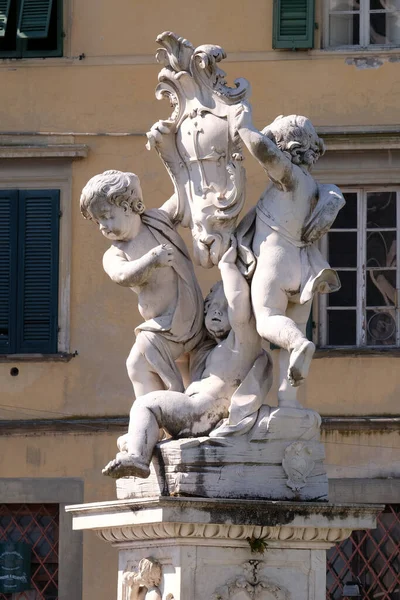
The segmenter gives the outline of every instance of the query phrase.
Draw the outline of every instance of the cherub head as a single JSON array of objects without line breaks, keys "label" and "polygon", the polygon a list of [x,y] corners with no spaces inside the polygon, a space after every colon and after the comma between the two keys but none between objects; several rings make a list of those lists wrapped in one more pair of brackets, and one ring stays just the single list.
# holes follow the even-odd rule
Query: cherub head
[{"label": "cherub head", "polygon": [[134,237],[140,224],[140,215],[145,210],[139,178],[135,174],[122,172],[115,170],[110,170],[91,178],[83,189],[80,200],[80,206],[83,216],[98,223],[100,230],[104,236],[111,240],[124,240]]},{"label": "cherub head", "polygon": [[323,140],[319,138],[310,120],[306,117],[297,115],[284,116],[280,115],[272,123],[263,129],[262,133],[271,139],[283,153],[287,155],[291,162],[297,165],[310,169],[315,163],[325,152],[325,146]]},{"label": "cherub head", "polygon": [[225,338],[228,334],[231,328],[228,317],[228,304],[224,293],[222,281],[218,281],[211,289],[204,302],[205,324],[206,328],[211,336],[218,341],[219,340]]}]

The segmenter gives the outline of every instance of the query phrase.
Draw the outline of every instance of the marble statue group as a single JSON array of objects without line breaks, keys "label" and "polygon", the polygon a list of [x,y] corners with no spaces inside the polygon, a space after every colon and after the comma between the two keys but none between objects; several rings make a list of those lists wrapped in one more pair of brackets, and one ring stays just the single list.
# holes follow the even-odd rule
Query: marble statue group
[{"label": "marble statue group", "polygon": [[[324,144],[307,118],[299,115],[279,116],[260,132],[253,124],[247,81],[236,80],[234,89],[228,86],[219,64],[226,54],[219,46],[205,45],[195,48],[186,40],[167,31],[156,39],[161,47],[156,57],[162,65],[156,96],[170,100],[172,116],[153,125],[148,134],[148,149],[156,149],[173,182],[175,193],[160,208],[146,210],[139,179],[135,174],[109,170],[92,178],[83,189],[80,203],[83,216],[94,221],[111,244],[103,258],[103,268],[114,282],[135,292],[143,323],[136,328],[136,338],[126,364],[135,395],[127,434],[118,439],[119,453],[102,471],[113,478],[131,477],[148,478],[154,450],[160,439],[160,429],[173,439],[162,442],[166,447],[176,439],[205,437],[221,443],[232,438],[249,440],[269,410],[267,398],[272,382],[272,358],[264,348],[266,341],[279,347],[279,379],[277,404],[289,427],[292,416],[305,414],[297,398],[298,386],[306,380],[315,347],[305,334],[314,294],[333,292],[341,286],[337,275],[318,250],[318,241],[328,231],[345,201],[337,186],[318,183],[312,176],[312,167],[324,152]],[[242,152],[245,147],[266,172],[266,188],[259,200],[248,198],[252,209],[240,216],[245,200],[246,183]],[[220,278],[203,301],[190,254],[179,232],[179,227],[190,228],[193,242],[193,262],[203,268],[218,268]],[[297,443],[282,459],[287,474],[301,453],[312,453],[295,434],[292,441]],[[184,376],[178,366],[183,356],[190,367]]]}]

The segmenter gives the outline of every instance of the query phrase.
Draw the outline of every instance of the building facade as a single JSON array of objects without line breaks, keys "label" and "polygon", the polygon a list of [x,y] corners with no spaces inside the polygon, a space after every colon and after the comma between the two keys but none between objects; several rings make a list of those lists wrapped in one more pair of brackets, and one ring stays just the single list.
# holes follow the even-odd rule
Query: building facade
[{"label": "building facade", "polygon": [[[281,113],[308,115],[327,144],[327,152],[314,169],[319,181],[341,186],[348,202],[321,247],[342,279],[342,291],[313,305],[312,334],[318,348],[307,383],[301,388],[300,401],[323,415],[323,434],[332,501],[384,503],[387,507],[376,552],[372,538],[356,541],[330,557],[329,598],[340,598],[342,583],[354,575],[381,598],[396,598],[400,585],[394,561],[399,560],[400,448],[399,389],[400,324],[398,251],[400,240],[400,4],[395,0],[274,0],[177,2],[119,0],[111,6],[104,0],[11,0],[0,7],[0,75],[2,79],[0,115],[0,419],[0,542],[28,540],[32,548],[32,592],[0,592],[0,597],[27,600],[112,598],[116,588],[117,553],[92,535],[72,533],[63,505],[99,501],[115,498],[115,482],[101,475],[101,469],[115,454],[117,436],[124,431],[133,396],[124,365],[140,320],[133,293],[112,283],[102,269],[101,258],[108,245],[93,223],[85,222],[79,211],[80,191],[90,177],[107,169],[133,171],[140,177],[147,208],[158,207],[174,192],[170,180],[156,153],[145,150],[147,129],[171,111],[167,103],[157,101],[154,94],[159,68],[154,58],[157,34],[171,29],[194,44],[217,43],[229,54],[223,65],[230,83],[239,76],[251,81],[254,122],[261,129]],[[245,211],[254,205],[267,182],[263,170],[246,154],[248,188]],[[204,295],[218,277],[217,270],[196,269]],[[376,577],[367,570],[364,555]]]}]

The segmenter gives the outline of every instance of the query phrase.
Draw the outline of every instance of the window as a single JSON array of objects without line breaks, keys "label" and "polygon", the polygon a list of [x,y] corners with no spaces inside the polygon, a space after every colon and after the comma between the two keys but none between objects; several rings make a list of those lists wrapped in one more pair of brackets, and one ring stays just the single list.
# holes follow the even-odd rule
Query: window
[{"label": "window", "polygon": [[335,546],[327,552],[327,600],[338,600],[343,598],[343,583],[354,582],[359,586],[359,598],[386,600],[400,600],[400,505],[387,505],[384,511],[379,515],[376,529],[365,531],[354,531],[350,538]]},{"label": "window", "polygon": [[0,600],[54,600],[58,599],[59,509],[59,504],[0,504],[0,542],[18,543],[23,542],[30,551],[30,583],[28,590],[17,593],[0,593]]},{"label": "window", "polygon": [[332,267],[338,271],[342,286],[338,292],[320,296],[321,313],[320,318],[320,342],[322,346],[339,347],[347,346],[354,347],[386,348],[400,346],[398,290],[400,286],[399,270],[397,264],[398,247],[399,243],[400,191],[396,189],[384,189],[362,188],[343,192],[347,203],[340,212],[329,233],[322,241],[322,250]]},{"label": "window", "polygon": [[40,353],[49,354],[57,352],[58,280],[59,215],[59,190],[0,190],[0,354]]},{"label": "window", "polygon": [[274,0],[273,23],[273,48],[280,49],[284,49],[313,48],[314,42],[314,0]]},{"label": "window", "polygon": [[400,0],[323,0],[326,5],[325,24],[325,47],[357,47],[396,46],[400,45]]},{"label": "window", "polygon": [[63,35],[62,26],[62,0],[0,0],[0,58],[12,58],[62,56],[62,39]]}]

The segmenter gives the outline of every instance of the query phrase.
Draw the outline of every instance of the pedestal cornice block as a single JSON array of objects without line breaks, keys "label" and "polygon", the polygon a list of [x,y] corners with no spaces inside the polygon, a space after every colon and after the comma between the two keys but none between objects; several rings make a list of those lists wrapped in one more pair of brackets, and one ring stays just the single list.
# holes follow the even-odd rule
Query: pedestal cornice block
[{"label": "pedestal cornice block", "polygon": [[[159,497],[143,500],[115,501],[66,507],[73,517],[74,530],[94,530],[100,538],[119,549],[119,579],[118,600],[128,600],[153,596],[134,596],[134,589],[152,590],[155,599],[166,600],[228,599],[293,600],[321,600],[325,598],[325,551],[335,543],[346,539],[354,529],[374,528],[378,512],[384,507],[377,505],[363,505],[316,503]],[[154,589],[145,581],[157,581]],[[148,570],[155,574],[152,580]]]}]

